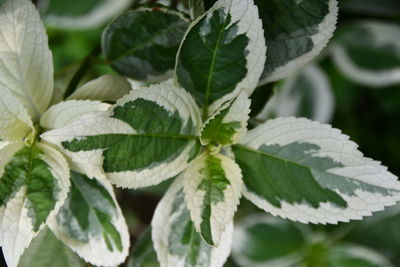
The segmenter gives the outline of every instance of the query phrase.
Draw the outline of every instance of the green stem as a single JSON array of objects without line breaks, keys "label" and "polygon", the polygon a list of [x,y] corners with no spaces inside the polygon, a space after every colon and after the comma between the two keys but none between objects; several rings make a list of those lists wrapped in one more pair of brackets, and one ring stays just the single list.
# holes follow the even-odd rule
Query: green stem
[{"label": "green stem", "polygon": [[96,58],[101,52],[101,47],[100,45],[96,45],[90,53],[83,61],[81,65],[74,75],[70,81],[66,90],[64,94],[64,99],[68,98],[72,93],[76,90],[79,83],[89,70],[92,65],[93,61],[92,58]]}]

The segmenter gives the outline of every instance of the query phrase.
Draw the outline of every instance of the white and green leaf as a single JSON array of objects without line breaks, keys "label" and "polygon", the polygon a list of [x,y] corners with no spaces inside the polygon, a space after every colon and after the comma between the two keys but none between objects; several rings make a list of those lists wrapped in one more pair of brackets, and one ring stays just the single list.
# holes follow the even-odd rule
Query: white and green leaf
[{"label": "white and green leaf", "polygon": [[29,133],[33,131],[33,124],[31,119],[27,111],[23,105],[18,101],[18,99],[5,88],[0,85],[0,138],[4,140],[15,141],[19,141],[26,137]]},{"label": "white and green leaf", "polygon": [[354,142],[348,141],[349,137],[326,125],[304,119],[288,118],[269,121],[248,132],[247,136],[242,140],[241,145],[235,145],[233,149],[237,163],[241,168],[246,189],[243,195],[264,210],[278,216],[305,223],[329,223],[346,222],[352,219],[360,219],[395,203],[400,200],[400,184],[395,176],[379,163],[363,156]]},{"label": "white and green leaf", "polygon": [[102,111],[106,111],[111,105],[97,101],[81,100],[68,100],[57,104],[50,107],[43,115],[40,120],[41,127],[48,129],[55,129],[64,127],[80,117],[86,114],[93,112]]},{"label": "white and green leaf", "polygon": [[29,244],[34,236],[44,227],[47,222],[59,209],[66,199],[70,184],[68,164],[61,154],[53,148],[44,144],[34,144],[30,147],[26,147],[23,142],[9,144],[2,148],[0,152],[2,156],[0,162],[0,243],[8,266],[16,266],[22,253]]},{"label": "white and green leaf", "polygon": [[77,1],[50,0],[41,0],[40,5],[41,10],[44,15],[44,19],[47,24],[52,27],[70,30],[86,30],[98,27],[105,23],[128,8],[132,4],[133,0],[86,0],[77,4]]},{"label": "white and green leaf", "polygon": [[37,121],[42,113],[46,110],[50,102],[53,91],[53,67],[52,56],[48,46],[47,36],[39,15],[31,1],[25,0],[6,0],[0,7],[0,85],[7,88],[25,107],[34,121]]},{"label": "white and green leaf", "polygon": [[278,83],[274,89],[275,93],[269,100],[261,112],[257,115],[257,119],[265,121],[272,118],[293,116],[300,117],[304,117],[324,123],[326,123],[330,121],[333,115],[334,107],[334,99],[333,90],[330,85],[328,78],[321,68],[316,65],[310,65],[305,67],[302,71],[291,76],[282,83]]},{"label": "white and green leaf", "polygon": [[86,263],[77,255],[73,252],[60,241],[54,235],[47,227],[34,238],[29,246],[25,251],[22,256],[18,264],[18,267],[85,267]]},{"label": "white and green leaf", "polygon": [[129,258],[127,262],[127,267],[159,267],[160,265],[158,261],[156,252],[153,245],[151,233],[151,227],[148,227],[140,236],[132,250]]},{"label": "white and green leaf", "polygon": [[208,117],[208,106],[216,100],[223,98],[222,103],[237,96],[242,91],[250,95],[256,87],[264,65],[266,49],[261,20],[258,15],[258,11],[252,0],[247,1],[233,0],[220,0],[208,11],[203,15],[197,18],[190,26],[179,49],[175,71],[175,78],[178,83],[193,95],[198,102],[202,104],[204,111],[204,117]]},{"label": "white and green leaf", "polygon": [[318,55],[327,44],[332,36],[335,29],[338,11],[336,0],[319,0],[321,1],[309,0],[296,1],[290,0],[254,0],[258,7],[265,31],[266,44],[268,48],[267,53],[267,60],[260,81],[260,85],[275,81],[286,77],[299,69]]},{"label": "white and green leaf", "polygon": [[172,77],[176,56],[180,43],[189,24],[189,20],[181,13],[169,8],[161,6],[154,6],[154,8],[148,7],[149,8],[142,7],[126,12],[114,20],[105,30],[103,34],[102,45],[103,52],[113,68],[122,74],[136,80],[152,82],[165,80]]},{"label": "white and green leaf", "polygon": [[116,266],[123,263],[129,252],[129,235],[127,226],[123,215],[116,200],[111,185],[107,184],[109,182],[101,182],[95,178],[91,179],[85,175],[72,171],[71,174],[71,189],[67,199],[57,215],[50,220],[49,225],[55,235],[86,261],[92,264],[102,266]]},{"label": "white and green leaf", "polygon": [[205,9],[203,0],[189,0],[188,3],[189,7],[190,15],[192,19],[195,19],[201,15],[205,12]]},{"label": "white and green leaf", "polygon": [[209,246],[196,231],[193,223],[190,218],[190,214],[185,202],[184,197],[182,176],[180,176],[172,184],[158,205],[154,214],[152,222],[152,237],[154,246],[161,266],[192,267],[207,267],[222,267],[230,253],[232,240],[233,228],[233,223],[230,224],[222,235],[220,244],[216,247]]},{"label": "white and green leaf", "polygon": [[237,98],[232,101],[229,101],[221,105],[204,124],[201,133],[200,140],[203,145],[211,144],[218,145],[229,145],[235,143],[245,135],[247,130],[247,121],[249,120],[250,106],[251,101],[250,101],[245,93],[241,93]]},{"label": "white and green leaf", "polygon": [[232,256],[239,266],[246,267],[250,266],[255,267],[294,266],[296,262],[303,258],[308,250],[307,229],[303,229],[299,224],[295,224],[289,221],[280,219],[264,214],[254,214],[243,219],[235,225],[234,236],[234,241],[232,251]]},{"label": "white and green leaf", "polygon": [[196,141],[200,132],[201,122],[200,113],[194,101],[188,93],[168,82],[135,90],[121,99],[107,111],[88,114],[81,117],[65,127],[48,132],[41,136],[46,140],[61,147],[66,154],[70,156],[77,169],[90,177],[107,178],[113,183],[119,186],[132,188],[153,185],[178,174],[185,169],[190,159],[197,153],[198,147]]},{"label": "white and green leaf", "polygon": [[331,51],[334,63],[344,76],[356,83],[371,87],[382,87],[400,84],[400,25],[388,23],[372,21],[363,21],[353,24],[344,26],[339,33],[338,37],[331,47]]},{"label": "white and green leaf", "polygon": [[128,81],[124,78],[118,75],[107,74],[100,77],[91,81],[86,83],[80,87],[67,98],[70,100],[74,99],[79,100],[92,100],[113,102],[117,101],[117,100],[130,92],[132,88]]},{"label": "white and green leaf", "polygon": [[233,217],[237,209],[243,188],[243,182],[240,168],[233,160],[221,154],[217,154],[213,155],[205,152],[194,160],[182,175],[184,188],[185,198],[191,217],[197,232],[201,234],[202,238],[211,246],[217,246],[220,242],[222,234],[233,220]]}]

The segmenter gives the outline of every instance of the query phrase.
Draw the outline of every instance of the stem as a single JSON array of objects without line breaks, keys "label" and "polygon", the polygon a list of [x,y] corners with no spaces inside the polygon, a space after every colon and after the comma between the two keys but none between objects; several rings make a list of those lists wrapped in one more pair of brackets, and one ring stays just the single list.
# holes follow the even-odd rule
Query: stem
[{"label": "stem", "polygon": [[96,45],[90,53],[83,61],[81,65],[78,70],[77,70],[69,83],[67,88],[64,94],[64,99],[65,99],[71,95],[76,90],[79,83],[89,70],[92,65],[93,61],[93,58],[95,58],[100,54],[101,50],[101,49],[100,45]]}]

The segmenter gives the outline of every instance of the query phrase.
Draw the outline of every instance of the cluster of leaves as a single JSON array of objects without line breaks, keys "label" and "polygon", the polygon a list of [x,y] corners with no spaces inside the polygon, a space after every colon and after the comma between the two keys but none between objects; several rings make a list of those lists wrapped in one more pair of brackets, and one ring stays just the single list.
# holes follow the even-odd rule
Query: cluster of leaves
[{"label": "cluster of leaves", "polygon": [[[161,266],[222,266],[230,253],[233,234],[233,218],[242,195],[262,209],[274,215],[305,223],[334,223],[361,218],[395,203],[400,199],[400,184],[395,176],[379,163],[363,156],[355,144],[338,130],[318,122],[293,117],[272,119],[248,131],[248,123],[252,109],[250,97],[256,88],[281,79],[301,68],[325,47],[335,28],[337,13],[337,1],[263,1],[219,0],[205,12],[203,1],[188,1],[188,13],[157,5],[145,5],[133,8],[114,19],[103,32],[102,49],[107,61],[121,75],[106,75],[84,84],[73,92],[66,90],[61,98],[54,89],[52,60],[45,31],[35,7],[27,0],[5,0],[0,7],[0,139],[0,241],[8,266],[29,263],[35,255],[32,251],[61,246],[60,240],[87,262],[102,266],[114,266],[124,262],[128,254],[129,238],[128,228],[110,184],[125,188],[139,188],[158,184],[174,176],[174,181],[158,205],[152,221],[152,227],[138,245],[135,261],[139,262],[156,257]],[[326,88],[325,78],[315,81],[307,78],[321,71],[310,66],[305,72],[292,79]],[[69,261],[78,266],[83,262],[65,248],[57,260]],[[125,77],[146,82],[148,86],[132,89]],[[264,109],[265,117],[280,106],[278,97]],[[321,114],[317,107],[315,112],[321,121],[329,120],[329,114]],[[39,234],[35,240],[20,261],[20,257],[33,238]],[[117,11],[127,6],[127,1],[118,1]],[[104,0],[104,9],[112,2]],[[47,8],[58,10],[56,4]]]}]

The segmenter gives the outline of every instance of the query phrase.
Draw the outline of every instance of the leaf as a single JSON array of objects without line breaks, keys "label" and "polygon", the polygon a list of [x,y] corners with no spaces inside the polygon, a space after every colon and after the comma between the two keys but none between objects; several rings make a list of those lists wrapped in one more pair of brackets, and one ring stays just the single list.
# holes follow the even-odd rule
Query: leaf
[{"label": "leaf", "polygon": [[202,155],[197,157],[182,175],[183,179],[185,198],[192,220],[196,229],[207,243],[212,246],[217,246],[220,242],[221,236],[233,219],[234,213],[236,212],[243,186],[241,170],[233,160],[221,154],[212,155],[204,152]]},{"label": "leaf", "polygon": [[361,152],[357,150],[357,145],[349,140],[348,136],[341,134],[339,130],[306,119],[286,118],[272,120],[250,131],[240,144],[233,147],[236,161],[242,169],[243,177],[246,188],[243,195],[264,210],[278,216],[305,223],[329,223],[346,222],[352,219],[360,219],[365,216],[369,216],[372,212],[381,210],[386,206],[394,205],[400,198],[400,185],[395,176],[377,162],[363,156]]},{"label": "leaf", "polygon": [[132,251],[127,264],[128,267],[159,267],[160,265],[157,259],[157,255],[155,251],[151,237],[151,229],[152,228],[148,227],[145,232],[141,234],[137,242]]},{"label": "leaf", "polygon": [[52,0],[48,1],[42,1],[47,3],[40,5],[46,23],[52,27],[69,30],[87,30],[101,26],[108,21],[128,8],[132,2],[131,0],[86,0],[78,3],[75,1]]},{"label": "leaf", "polygon": [[334,99],[333,90],[330,85],[328,78],[321,68],[316,65],[308,65],[301,72],[291,76],[282,83],[279,83],[275,88],[275,93],[258,116],[257,119],[265,121],[272,118],[293,116],[304,117],[324,123],[326,123],[330,121],[333,115],[334,109]]},{"label": "leaf", "polygon": [[45,30],[38,13],[31,1],[25,0],[8,0],[1,5],[0,12],[0,84],[10,90],[19,101],[22,102],[35,123],[39,119],[40,115],[46,110],[50,102],[53,91],[53,65],[51,52],[49,50],[47,36]]},{"label": "leaf", "polygon": [[55,129],[64,127],[80,117],[91,112],[102,111],[106,111],[111,105],[103,103],[96,101],[70,100],[68,101],[64,101],[50,107],[43,115],[40,120],[40,124],[43,128],[50,129]]},{"label": "leaf", "polygon": [[32,121],[27,112],[26,108],[5,88],[0,88],[0,138],[11,141],[16,141],[21,140],[28,135],[30,131],[33,131],[33,126]]},{"label": "leaf", "polygon": [[382,87],[400,84],[400,25],[381,22],[369,21],[363,21],[343,27],[338,35],[337,39],[332,46],[331,51],[334,63],[344,76],[356,83],[370,87]]},{"label": "leaf", "polygon": [[379,267],[383,266],[388,267],[394,267],[394,265],[387,260],[384,256],[372,250],[358,245],[343,244],[338,246],[333,247],[329,252],[328,257],[328,266],[332,266],[351,267],[355,266],[360,267]]},{"label": "leaf", "polygon": [[85,175],[72,171],[71,174],[71,189],[67,199],[64,205],[59,212],[49,223],[50,228],[55,235],[86,261],[94,265],[109,266],[116,266],[124,262],[129,252],[129,235],[127,226],[125,220],[116,200],[111,185],[107,184],[108,182],[103,183],[96,179],[90,179]]},{"label": "leaf", "polygon": [[179,46],[181,40],[188,26],[188,20],[180,13],[168,8],[155,6],[154,8],[146,8],[142,7],[137,9],[128,11],[113,21],[105,30],[103,34],[102,47],[107,59],[112,63],[112,67],[120,73],[136,80],[139,80],[152,82],[164,80],[170,78],[175,65],[175,59]]},{"label": "leaf", "polygon": [[74,92],[68,99],[85,100],[93,100],[113,102],[117,101],[117,100],[130,92],[131,87],[128,81],[124,78],[118,75],[104,75],[83,85]]},{"label": "leaf", "polygon": [[323,0],[319,1],[309,0],[298,1],[288,0],[254,0],[258,7],[263,24],[267,48],[267,60],[260,81],[260,85],[281,79],[286,77],[303,66],[318,55],[328,42],[335,30],[338,10],[336,0]]},{"label": "leaf", "polygon": [[51,217],[55,214],[66,199],[69,188],[69,171],[67,162],[60,153],[49,146],[42,144],[35,144],[30,147],[25,147],[23,142],[13,143],[1,149],[0,173],[0,243],[8,266],[16,266],[21,255],[32,239],[44,226]]},{"label": "leaf", "polygon": [[250,108],[251,101],[250,101],[245,93],[241,93],[237,98],[232,101],[228,101],[220,106],[204,124],[202,130],[200,140],[203,145],[212,144],[229,145],[235,143],[243,137],[247,130],[247,122],[249,118]]},{"label": "leaf", "polygon": [[191,18],[194,19],[198,17],[204,13],[205,11],[204,4],[203,0],[188,0],[188,2],[190,13]]},{"label": "leaf", "polygon": [[81,259],[73,252],[54,236],[54,235],[48,228],[44,228],[33,240],[22,256],[19,262],[18,267],[85,267],[86,265],[82,259]]},{"label": "leaf", "polygon": [[107,178],[113,183],[119,186],[133,188],[153,185],[178,174],[187,167],[188,162],[197,151],[196,136],[200,132],[201,122],[199,111],[190,95],[183,90],[168,82],[136,90],[122,98],[106,112],[92,113],[84,116],[63,128],[54,130],[43,134],[42,138],[61,147],[66,154],[70,156],[73,162],[79,169],[90,177]]},{"label": "leaf", "polygon": [[250,95],[254,90],[260,77],[265,59],[265,42],[261,22],[258,17],[258,11],[252,1],[229,0],[225,1],[220,0],[216,3],[213,8],[197,19],[191,24],[180,47],[177,57],[177,64],[175,70],[175,77],[178,83],[192,94],[198,102],[202,104],[204,109],[204,117],[208,117],[208,107],[210,103],[223,97],[223,102],[234,98],[242,91]]},{"label": "leaf", "polygon": [[232,251],[232,255],[234,259],[239,265],[244,267],[253,266],[293,266],[304,256],[307,251],[307,245],[306,231],[296,224],[269,216],[260,214],[255,214],[241,220],[235,225],[234,240]]},{"label": "leaf", "polygon": [[192,221],[190,219],[190,215],[184,200],[184,194],[182,186],[182,176],[174,181],[158,205],[154,214],[152,222],[152,237],[154,246],[161,266],[192,267],[208,266],[213,267],[218,267],[222,266],[228,257],[230,252],[232,239],[233,226],[231,223],[222,235],[220,243],[218,247],[210,247],[201,237],[196,231]]}]

